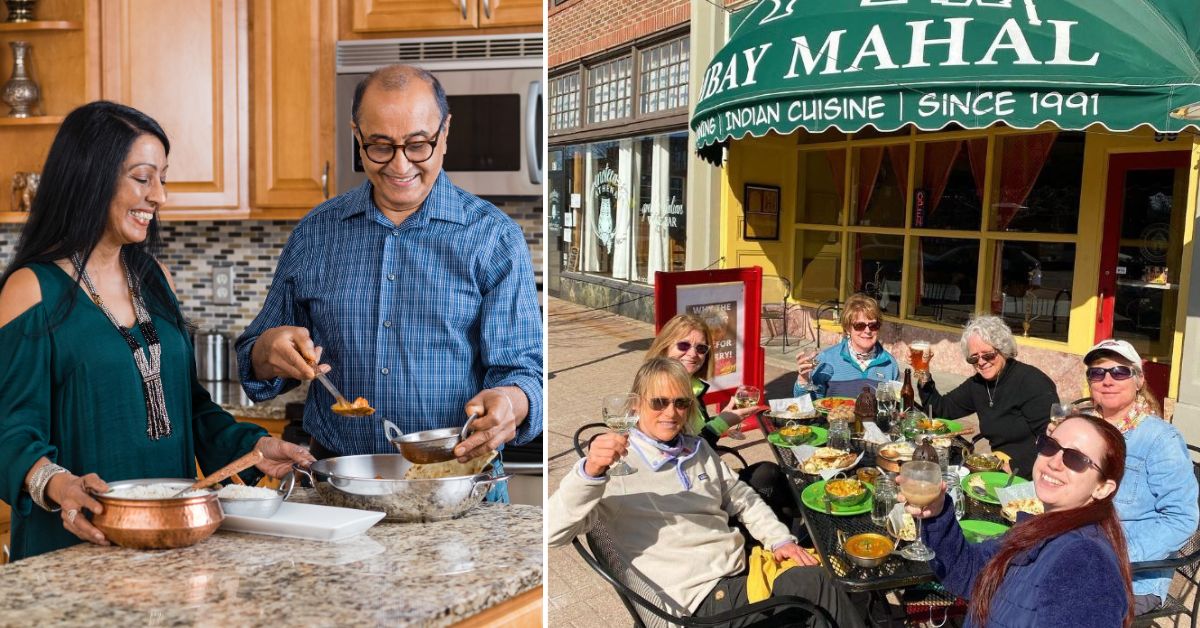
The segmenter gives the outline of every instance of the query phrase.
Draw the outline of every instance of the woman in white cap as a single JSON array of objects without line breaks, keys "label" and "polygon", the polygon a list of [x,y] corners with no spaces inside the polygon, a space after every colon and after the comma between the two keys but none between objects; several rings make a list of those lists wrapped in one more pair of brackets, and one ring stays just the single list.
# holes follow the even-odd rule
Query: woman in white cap
[{"label": "woman in white cap", "polygon": [[[1162,419],[1157,401],[1146,387],[1140,356],[1128,341],[1109,339],[1096,344],[1083,358],[1095,411],[1125,436],[1127,453],[1125,474],[1116,497],[1116,508],[1125,531],[1131,562],[1162,559],[1178,550],[1196,529],[1200,510],[1197,500],[1197,487],[1184,438],[1176,428]],[[1141,614],[1159,607],[1165,601],[1173,572],[1168,571],[1134,574],[1133,586],[1135,614]]]}]

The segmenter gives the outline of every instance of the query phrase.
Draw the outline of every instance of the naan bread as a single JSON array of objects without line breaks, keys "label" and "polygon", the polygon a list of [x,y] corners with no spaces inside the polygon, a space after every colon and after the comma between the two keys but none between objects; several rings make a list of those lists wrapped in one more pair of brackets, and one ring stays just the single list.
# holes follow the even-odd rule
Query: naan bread
[{"label": "naan bread", "polygon": [[481,472],[496,456],[496,451],[489,454],[472,459],[462,464],[456,459],[442,462],[427,464],[413,464],[405,474],[404,479],[408,480],[421,479],[438,479],[451,477],[472,476]]}]

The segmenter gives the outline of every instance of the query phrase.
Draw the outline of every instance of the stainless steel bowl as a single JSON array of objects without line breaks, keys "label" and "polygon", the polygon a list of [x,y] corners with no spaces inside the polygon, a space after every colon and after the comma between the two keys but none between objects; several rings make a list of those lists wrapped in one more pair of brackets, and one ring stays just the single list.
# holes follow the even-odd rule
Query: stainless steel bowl
[{"label": "stainless steel bowl", "polygon": [[269,518],[277,512],[285,500],[290,496],[295,484],[295,474],[290,472],[283,479],[279,487],[272,496],[259,498],[227,498],[218,496],[222,509],[226,515],[244,516],[250,517]]},{"label": "stainless steel bowl", "polygon": [[393,423],[387,420],[383,420],[386,436],[399,453],[414,464],[428,464],[448,461],[455,458],[453,451],[454,447],[467,437],[469,427],[476,417],[473,413],[462,428],[442,428],[405,434]]},{"label": "stainless steel bowl", "polygon": [[[125,547],[140,549],[164,549],[190,546],[211,536],[220,525],[224,517],[215,492],[206,490],[205,495],[163,499],[129,499],[99,494],[94,497],[105,506],[102,512],[93,516],[92,522],[112,543]],[[171,478],[167,479],[140,479],[108,482],[110,489],[150,484],[168,484],[181,489],[193,483],[190,479]]]},{"label": "stainless steel bowl", "polygon": [[327,505],[386,512],[385,520],[407,522],[438,521],[460,517],[480,502],[494,483],[509,480],[509,474],[493,478],[487,471],[475,475],[436,479],[404,480],[404,475],[413,464],[403,456],[396,454],[378,454],[331,458],[315,462],[307,470],[297,465],[296,470],[308,477],[322,499]]}]

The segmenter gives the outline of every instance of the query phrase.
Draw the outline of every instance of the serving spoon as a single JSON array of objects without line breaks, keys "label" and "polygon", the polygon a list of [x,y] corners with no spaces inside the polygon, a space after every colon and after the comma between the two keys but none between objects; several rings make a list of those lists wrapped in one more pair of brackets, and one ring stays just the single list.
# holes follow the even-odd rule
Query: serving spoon
[{"label": "serving spoon", "polygon": [[314,360],[311,364],[316,374],[316,380],[321,383],[334,398],[336,402],[331,408],[334,413],[344,416],[354,417],[371,416],[375,411],[364,398],[359,397],[353,402],[348,401],[337,388],[319,369]]},{"label": "serving spoon", "polygon": [[175,493],[172,498],[179,497],[191,490],[204,489],[248,468],[262,461],[263,453],[256,448],[223,467],[217,471]]}]

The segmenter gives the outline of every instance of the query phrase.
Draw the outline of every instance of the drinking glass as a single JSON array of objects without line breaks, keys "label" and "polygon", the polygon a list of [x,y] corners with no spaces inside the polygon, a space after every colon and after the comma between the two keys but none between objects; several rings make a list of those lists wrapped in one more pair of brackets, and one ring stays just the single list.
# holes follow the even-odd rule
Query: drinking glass
[{"label": "drinking glass", "polygon": [[944,472],[942,478],[947,487],[947,492],[951,497],[954,506],[955,516],[957,520],[961,520],[965,514],[966,504],[960,483],[960,479],[956,471],[951,470]]},{"label": "drinking glass", "polygon": [[1075,409],[1074,405],[1069,403],[1056,403],[1051,406],[1050,414],[1051,430],[1057,427],[1059,423],[1076,410]]},{"label": "drinking glass", "polygon": [[[943,495],[941,487],[942,477],[941,467],[935,462],[921,461],[911,461],[902,465],[900,475],[905,480],[900,485],[901,491],[908,503],[919,508],[924,508]],[[935,552],[923,543],[920,534],[922,519],[914,516],[917,532],[916,541],[901,551],[901,555],[910,560],[919,561],[928,561],[935,557]]]},{"label": "drinking glass", "polygon": [[895,503],[896,486],[894,482],[885,472],[876,481],[871,514],[870,516],[873,523],[878,526],[883,527]]},{"label": "drinking glass", "polygon": [[[810,370],[806,376],[802,377],[797,376],[802,388],[811,398],[818,389],[812,380],[812,375],[814,371]],[[813,352],[807,355],[800,361],[815,367],[818,355],[818,352]]]},{"label": "drinking glass", "polygon": [[828,446],[835,449],[847,450],[850,448],[851,434],[850,423],[846,420],[835,419],[830,421],[828,435]]},{"label": "drinking glass", "polygon": [[930,348],[929,342],[924,341],[914,341],[910,346],[910,360],[915,374],[922,375],[928,373],[928,363]]},{"label": "drinking glass", "polygon": [[[637,423],[639,418],[637,408],[639,397],[634,393],[623,393],[621,394],[608,395],[603,398],[603,415],[604,423],[612,430],[623,435],[628,433]],[[620,476],[633,474],[637,471],[622,460],[618,460],[615,464],[611,465],[607,472],[608,476]]]},{"label": "drinking glass", "polygon": [[[749,385],[741,385],[737,390],[734,396],[735,409],[751,408],[757,406],[761,397],[762,391],[757,387]],[[726,435],[736,440],[743,440],[745,436],[742,431],[741,422],[730,427]]]}]

